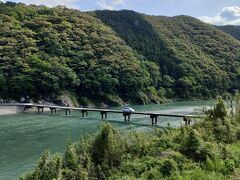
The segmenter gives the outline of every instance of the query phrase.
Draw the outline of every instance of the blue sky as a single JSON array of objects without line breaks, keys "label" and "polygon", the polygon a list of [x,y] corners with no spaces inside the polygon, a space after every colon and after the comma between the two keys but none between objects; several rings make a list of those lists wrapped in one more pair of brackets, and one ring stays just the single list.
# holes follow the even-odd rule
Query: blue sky
[{"label": "blue sky", "polygon": [[189,15],[200,19],[206,22],[213,24],[223,25],[228,24],[240,25],[240,0],[11,0],[17,2],[22,2],[28,4],[43,4],[52,7],[58,5],[64,5],[71,8],[75,8],[84,11],[100,9],[114,9],[112,10],[128,9],[152,15],[163,15],[167,16],[184,15]]}]

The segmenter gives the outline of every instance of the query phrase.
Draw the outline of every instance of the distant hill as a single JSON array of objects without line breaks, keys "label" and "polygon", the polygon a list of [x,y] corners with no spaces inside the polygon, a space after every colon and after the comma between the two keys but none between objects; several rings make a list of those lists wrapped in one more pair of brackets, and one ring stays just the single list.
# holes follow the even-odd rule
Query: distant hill
[{"label": "distant hill", "polygon": [[41,99],[54,100],[58,94],[67,90],[83,104],[95,103],[120,104],[124,101],[139,104],[160,102],[167,98],[179,98],[184,99],[213,97],[240,89],[240,42],[231,36],[218,29],[193,18],[185,16],[171,17],[150,16],[130,11],[98,11],[85,13],[62,7],[50,8],[43,6],[30,6],[9,2],[0,4],[0,98],[20,100],[22,97],[37,100]]},{"label": "distant hill", "polygon": [[226,25],[228,26],[217,26],[217,28],[229,34],[239,40],[240,40],[240,26]]}]

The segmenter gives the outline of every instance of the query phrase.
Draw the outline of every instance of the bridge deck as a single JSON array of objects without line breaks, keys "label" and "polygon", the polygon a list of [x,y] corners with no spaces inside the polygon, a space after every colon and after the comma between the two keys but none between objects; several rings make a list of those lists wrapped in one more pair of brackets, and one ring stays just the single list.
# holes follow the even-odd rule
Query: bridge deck
[{"label": "bridge deck", "polygon": [[189,118],[202,118],[204,117],[195,115],[177,114],[170,114],[162,113],[144,112],[134,112],[128,113],[124,112],[121,110],[102,109],[90,108],[82,108],[70,107],[58,106],[46,105],[42,105],[30,103],[2,103],[4,104],[0,104],[0,106],[22,106],[32,108],[30,107],[42,108],[57,109],[64,110],[68,110],[85,111],[94,112],[111,113],[128,114],[144,115],[153,116],[159,116],[172,117]]}]

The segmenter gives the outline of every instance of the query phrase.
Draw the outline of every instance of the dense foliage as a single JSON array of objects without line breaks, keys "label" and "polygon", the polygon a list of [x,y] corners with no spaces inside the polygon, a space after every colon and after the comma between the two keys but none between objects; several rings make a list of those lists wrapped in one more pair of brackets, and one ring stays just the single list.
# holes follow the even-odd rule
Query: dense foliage
[{"label": "dense foliage", "polygon": [[142,103],[154,101],[158,101],[158,97],[154,86],[154,80],[158,78],[159,70],[155,63],[140,61],[135,53],[126,45],[124,41],[117,37],[111,29],[103,24],[100,20],[80,11],[67,9],[62,7],[50,8],[43,6],[29,6],[8,2],[0,4],[0,97],[7,99],[15,99],[19,100],[22,97],[34,99],[54,98],[56,94],[63,90],[73,91],[76,94],[80,101],[85,102],[89,99],[98,102],[105,102],[114,104],[119,98],[128,101],[136,103]]},{"label": "dense foliage", "polygon": [[10,2],[4,3],[0,2],[0,99],[12,100],[32,99],[36,101],[40,99],[51,101],[62,92],[68,92],[77,98],[82,104],[95,103],[120,104],[122,101],[141,104],[153,102],[157,103],[166,98],[202,98],[212,97],[239,89],[240,79],[239,59],[240,55],[240,42],[224,33],[216,28],[189,17],[182,16],[173,18],[149,16],[129,11],[101,11],[86,13],[62,7],[49,8],[44,6],[27,6]]},{"label": "dense foliage", "polygon": [[25,175],[20,178],[22,180],[39,180],[43,179],[47,180],[58,179],[74,180],[75,179],[127,179],[157,179],[177,179],[200,179],[204,180],[219,179],[234,179],[239,178],[240,170],[240,97],[238,93],[236,100],[234,112],[228,115],[225,104],[221,98],[219,98],[215,107],[207,112],[208,116],[204,121],[197,122],[192,126],[184,126],[178,129],[171,129],[170,127],[163,129],[159,129],[149,132],[131,132],[127,133],[120,132],[115,129],[109,124],[103,124],[99,132],[95,137],[83,138],[77,143],[69,143],[63,157],[59,155],[51,155],[47,152],[43,154],[34,171]]},{"label": "dense foliage", "polygon": [[127,44],[140,54],[142,58],[156,63],[160,66],[162,79],[159,85],[161,91],[168,95],[182,98],[197,97],[210,97],[227,92],[234,92],[235,89],[239,89],[240,81],[240,42],[216,28],[204,23],[199,20],[186,16],[167,17],[155,16],[150,16],[130,11],[97,11],[93,14],[115,30],[121,38],[125,40]]},{"label": "dense foliage", "polygon": [[228,25],[224,26],[217,26],[217,28],[225,32],[226,33],[227,33],[239,40],[240,40],[240,26]]}]

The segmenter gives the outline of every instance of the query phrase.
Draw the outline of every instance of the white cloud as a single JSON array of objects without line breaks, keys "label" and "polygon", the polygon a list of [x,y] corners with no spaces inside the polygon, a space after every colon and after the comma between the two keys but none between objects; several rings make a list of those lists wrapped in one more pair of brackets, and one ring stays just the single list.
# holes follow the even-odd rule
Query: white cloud
[{"label": "white cloud", "polygon": [[125,5],[125,0],[97,0],[97,5],[101,7],[99,8],[112,10],[116,9],[117,6],[121,5]]},{"label": "white cloud", "polygon": [[[54,7],[60,5],[62,5],[71,8],[77,8],[82,7],[79,5],[85,1],[85,3],[89,0],[20,0],[21,2],[29,5],[30,4],[41,5],[45,5],[50,7]],[[119,7],[124,7],[126,4],[126,0],[92,0],[88,2],[90,3],[95,2],[97,6],[98,6],[102,9],[109,9],[113,10]],[[0,0],[1,1],[6,1],[4,0]],[[15,1],[17,0],[12,0]]]},{"label": "white cloud", "polygon": [[232,7],[226,7],[222,9],[222,11],[215,16],[213,17],[205,16],[198,18],[201,20],[207,23],[218,25],[240,25],[240,7],[234,6]]},{"label": "white cloud", "polygon": [[62,5],[70,8],[74,8],[76,3],[80,1],[78,0],[21,0],[22,3],[30,4],[41,5],[45,5],[50,7],[54,7],[60,5]]}]

